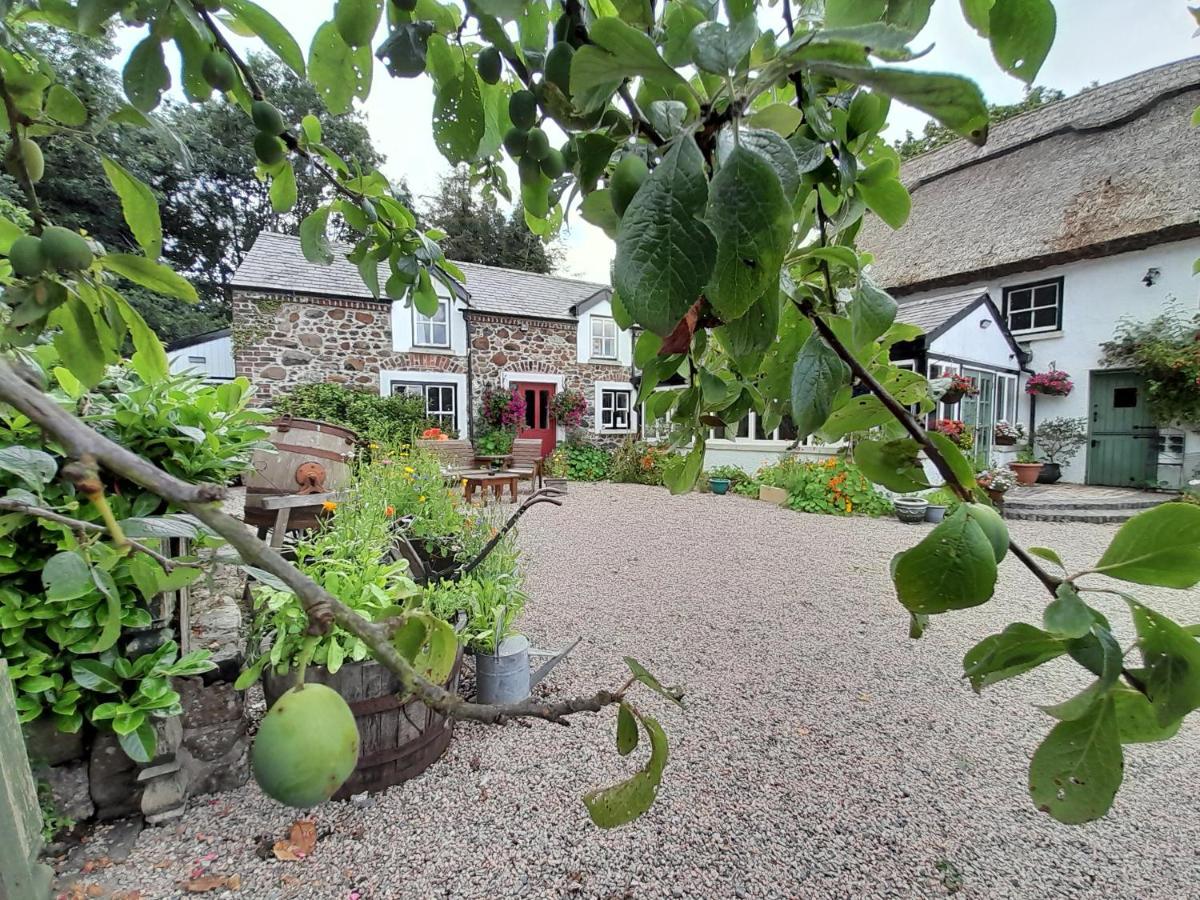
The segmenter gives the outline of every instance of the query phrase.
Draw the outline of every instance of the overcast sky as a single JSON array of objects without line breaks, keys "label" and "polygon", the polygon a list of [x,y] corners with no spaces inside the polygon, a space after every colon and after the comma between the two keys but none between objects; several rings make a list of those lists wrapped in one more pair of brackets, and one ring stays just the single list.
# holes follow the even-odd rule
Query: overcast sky
[{"label": "overcast sky", "polygon": [[[1200,53],[1200,40],[1191,39],[1195,24],[1183,0],[1055,0],[1059,18],[1057,38],[1037,82],[1072,94],[1093,82],[1106,83],[1152,67]],[[432,141],[430,123],[433,99],[429,79],[394,79],[376,62],[373,88],[364,108],[376,147],[388,157],[383,171],[391,178],[405,177],[418,198],[430,194],[447,166]],[[1015,102],[1022,94],[1022,83],[999,72],[986,44],[964,23],[956,0],[938,0],[928,26],[913,44],[917,49],[933,44],[933,51],[913,65],[924,69],[949,71],[967,75],[977,80],[989,102]],[[561,274],[607,282],[613,246],[603,233],[572,215],[572,225],[564,234],[566,257]],[[331,12],[332,0],[257,0],[286,24],[306,51],[314,31]],[[905,130],[920,131],[926,118],[916,111],[893,104],[888,137],[902,137]],[[127,28],[123,42],[131,47],[139,34]],[[515,170],[510,181],[516,185]]]}]

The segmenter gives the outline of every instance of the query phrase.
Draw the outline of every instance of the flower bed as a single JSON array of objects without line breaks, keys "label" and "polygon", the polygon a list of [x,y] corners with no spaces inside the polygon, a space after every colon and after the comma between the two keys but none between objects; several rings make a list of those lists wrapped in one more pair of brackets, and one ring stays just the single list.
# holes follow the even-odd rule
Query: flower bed
[{"label": "flower bed", "polygon": [[888,515],[892,509],[891,501],[876,490],[859,468],[847,459],[837,456],[817,463],[788,458],[772,465],[761,468],[754,477],[735,484],[733,488],[736,493],[756,497],[761,486],[777,487],[787,491],[789,507],[798,511],[838,515],[861,514],[875,516]]}]

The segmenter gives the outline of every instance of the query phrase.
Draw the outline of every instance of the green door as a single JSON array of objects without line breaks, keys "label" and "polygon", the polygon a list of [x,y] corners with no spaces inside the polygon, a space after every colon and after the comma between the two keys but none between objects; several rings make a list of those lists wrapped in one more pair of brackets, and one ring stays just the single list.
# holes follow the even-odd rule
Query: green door
[{"label": "green door", "polygon": [[1157,427],[1150,415],[1146,401],[1146,384],[1144,378],[1134,372],[1097,372],[1091,373],[1090,396],[1092,405],[1086,479],[1089,484],[1131,487],[1144,487],[1157,483]]}]

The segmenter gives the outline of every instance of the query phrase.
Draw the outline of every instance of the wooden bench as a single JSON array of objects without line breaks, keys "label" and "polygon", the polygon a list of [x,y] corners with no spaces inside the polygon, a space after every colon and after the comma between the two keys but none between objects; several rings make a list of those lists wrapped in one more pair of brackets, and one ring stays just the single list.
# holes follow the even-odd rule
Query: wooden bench
[{"label": "wooden bench", "polygon": [[523,439],[517,438],[513,443],[511,464],[507,467],[507,471],[516,473],[519,479],[531,481],[531,489],[536,490],[541,487],[542,471],[542,441],[538,439]]},{"label": "wooden bench", "polygon": [[418,449],[430,452],[438,457],[443,469],[460,469],[465,470],[475,468],[475,452],[469,441],[463,439],[441,440],[426,440],[418,439],[415,443]]}]

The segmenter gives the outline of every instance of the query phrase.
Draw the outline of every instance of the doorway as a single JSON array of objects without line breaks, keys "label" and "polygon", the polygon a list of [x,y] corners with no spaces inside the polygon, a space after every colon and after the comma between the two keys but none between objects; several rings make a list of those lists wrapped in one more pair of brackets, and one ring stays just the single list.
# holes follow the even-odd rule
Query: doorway
[{"label": "doorway", "polygon": [[520,393],[525,402],[525,420],[517,435],[520,438],[534,438],[542,441],[542,458],[546,457],[555,450],[557,425],[551,410],[551,402],[557,390],[554,384],[531,382],[518,382],[513,385]]},{"label": "doorway", "polygon": [[1093,371],[1090,378],[1091,414],[1089,418],[1089,438],[1086,479],[1088,484],[1128,487],[1147,487],[1157,484],[1157,447],[1158,429],[1148,409],[1146,383],[1143,377],[1134,372]]}]

